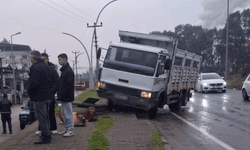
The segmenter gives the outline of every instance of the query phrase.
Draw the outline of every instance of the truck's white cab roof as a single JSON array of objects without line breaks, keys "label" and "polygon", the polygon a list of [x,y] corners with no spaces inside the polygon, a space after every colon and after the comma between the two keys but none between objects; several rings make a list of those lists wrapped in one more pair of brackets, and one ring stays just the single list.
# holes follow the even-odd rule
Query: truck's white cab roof
[{"label": "truck's white cab roof", "polygon": [[126,43],[113,43],[109,45],[113,46],[120,47],[131,49],[134,49],[143,51],[157,53],[161,53],[162,51],[163,50],[164,50],[164,54],[168,54],[168,50],[161,48],[149,46],[139,45],[140,44]]}]

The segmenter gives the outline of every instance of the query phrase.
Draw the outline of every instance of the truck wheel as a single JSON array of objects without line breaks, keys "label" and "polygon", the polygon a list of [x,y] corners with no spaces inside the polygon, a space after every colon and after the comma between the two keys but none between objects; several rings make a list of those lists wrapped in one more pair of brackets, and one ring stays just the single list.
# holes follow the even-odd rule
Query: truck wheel
[{"label": "truck wheel", "polygon": [[164,95],[162,94],[159,98],[159,108],[163,108],[165,104],[164,99]]},{"label": "truck wheel", "polygon": [[114,106],[112,101],[110,100],[108,100],[107,110],[108,110],[112,111],[113,107]]},{"label": "truck wheel", "polygon": [[22,131],[25,127],[25,124],[20,123],[20,128]]},{"label": "truck wheel", "polygon": [[183,96],[185,96],[181,91],[178,102],[176,104],[176,110],[180,110],[183,103],[185,97]]},{"label": "truck wheel", "polygon": [[190,98],[190,90],[189,90],[187,91],[186,91],[183,98],[183,102],[182,106],[186,106],[186,105]]},{"label": "truck wheel", "polygon": [[148,113],[149,119],[155,119],[156,115],[157,115],[158,107],[159,106],[155,106],[155,107],[150,109],[149,111],[148,109]]}]

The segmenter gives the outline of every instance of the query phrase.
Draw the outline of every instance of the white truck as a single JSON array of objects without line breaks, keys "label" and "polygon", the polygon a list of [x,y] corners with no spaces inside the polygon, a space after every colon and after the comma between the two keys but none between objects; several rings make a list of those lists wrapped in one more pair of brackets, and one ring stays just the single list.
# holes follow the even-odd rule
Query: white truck
[{"label": "white truck", "polygon": [[102,68],[99,70],[98,81],[99,79],[97,92],[98,96],[104,98],[108,99],[108,107],[115,105],[127,106],[140,109],[146,110],[150,119],[154,119],[156,116],[158,108],[163,108],[166,103],[171,110],[179,110],[181,107],[186,105],[191,95],[190,90],[195,88],[198,76],[202,57],[193,53],[183,50],[178,49],[177,46],[178,40],[167,36],[150,34],[146,34],[124,31],[119,31],[120,41],[119,43],[111,43],[107,51],[105,59]]}]

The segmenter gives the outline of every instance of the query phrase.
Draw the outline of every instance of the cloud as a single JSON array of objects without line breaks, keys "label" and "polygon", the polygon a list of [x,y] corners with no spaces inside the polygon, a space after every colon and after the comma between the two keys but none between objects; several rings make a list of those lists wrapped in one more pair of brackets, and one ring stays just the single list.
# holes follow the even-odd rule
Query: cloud
[{"label": "cloud", "polygon": [[[227,0],[202,0],[203,12],[199,17],[199,18],[201,21],[201,25],[205,28],[210,28],[217,27],[226,23],[227,15]],[[230,0],[229,5],[229,13],[231,13],[238,9],[242,9],[245,8],[250,5],[250,1],[248,0]]]}]

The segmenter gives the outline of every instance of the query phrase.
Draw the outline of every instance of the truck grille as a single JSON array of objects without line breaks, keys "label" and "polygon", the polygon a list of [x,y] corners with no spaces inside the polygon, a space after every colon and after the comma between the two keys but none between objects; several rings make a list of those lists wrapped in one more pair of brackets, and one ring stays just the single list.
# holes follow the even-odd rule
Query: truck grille
[{"label": "truck grille", "polygon": [[140,90],[130,88],[118,86],[110,84],[106,84],[106,89],[114,92],[119,92],[127,95],[136,96],[140,96],[141,92]]},{"label": "truck grille", "polygon": [[216,83],[212,84],[208,84],[211,86],[222,86],[224,84],[220,83]]}]

